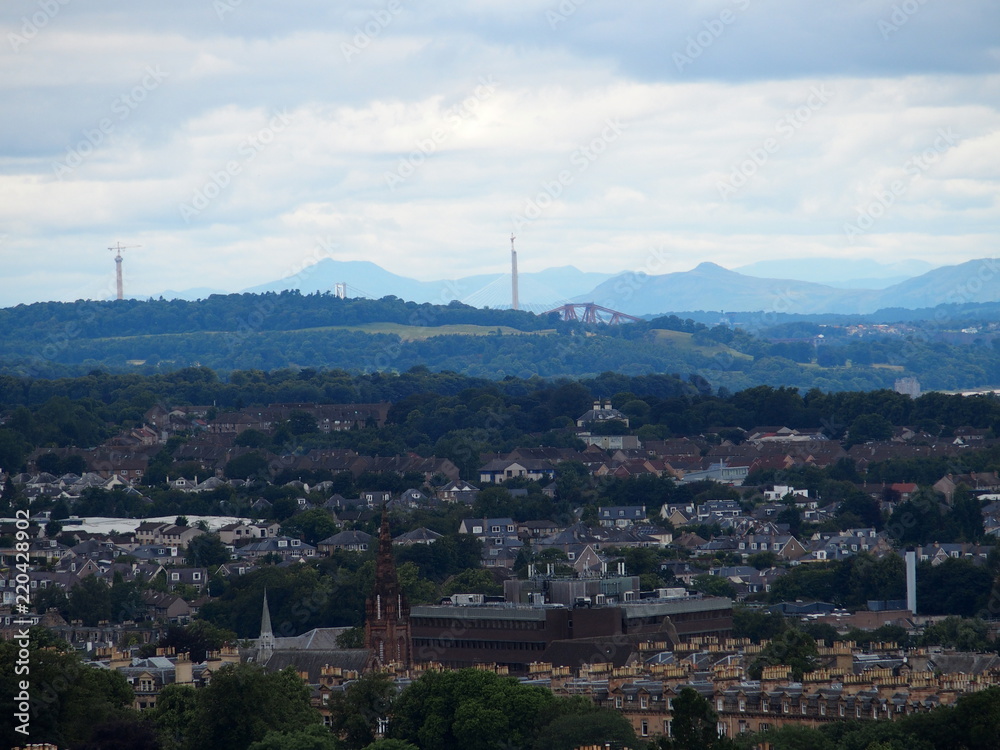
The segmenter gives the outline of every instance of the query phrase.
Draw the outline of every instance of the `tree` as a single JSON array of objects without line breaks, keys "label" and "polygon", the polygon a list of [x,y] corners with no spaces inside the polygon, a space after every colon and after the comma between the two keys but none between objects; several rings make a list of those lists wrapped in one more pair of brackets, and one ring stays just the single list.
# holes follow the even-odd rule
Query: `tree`
[{"label": "tree", "polygon": [[188,746],[188,736],[196,712],[199,695],[193,686],[171,684],[163,687],[158,697],[153,714],[153,719],[164,750],[180,750]]},{"label": "tree", "polygon": [[423,747],[438,750],[488,750],[496,747],[498,743],[509,743],[514,746],[527,746],[537,736],[540,711],[556,699],[549,690],[532,686],[522,685],[514,679],[475,669],[465,669],[460,671],[426,673],[404,690],[394,705],[393,719],[389,727],[391,736]]},{"label": "tree", "polygon": [[393,702],[396,696],[396,687],[386,673],[372,672],[351,683],[344,692],[332,694],[329,704],[332,730],[342,739],[346,750],[359,750],[375,741],[380,719],[385,720],[391,715]]},{"label": "tree", "polygon": [[661,737],[657,746],[663,750],[707,750],[718,745],[717,716],[708,701],[691,687],[685,687],[672,702],[671,738]]},{"label": "tree", "polygon": [[844,447],[849,447],[856,444],[874,441],[882,441],[891,439],[893,434],[893,424],[880,414],[862,414],[851,423],[848,429],[848,438]]},{"label": "tree", "polygon": [[620,712],[595,706],[589,700],[577,698],[560,698],[550,707],[542,712],[543,718],[555,714],[539,731],[532,747],[536,750],[573,750],[580,747],[600,746],[605,747],[609,744],[614,747],[636,747],[636,736],[630,722]]},{"label": "tree", "polygon": [[747,563],[758,570],[762,570],[774,567],[777,565],[780,559],[776,553],[769,550],[752,553],[747,559]]},{"label": "tree", "polygon": [[230,479],[248,479],[253,476],[260,477],[269,477],[268,461],[260,452],[255,450],[232,459],[226,464],[224,471],[226,477]]},{"label": "tree", "polygon": [[189,541],[185,554],[185,560],[188,565],[194,567],[204,567],[209,568],[216,567],[229,561],[232,556],[218,534],[210,533],[204,533],[193,538]]},{"label": "tree", "polygon": [[69,594],[68,611],[71,618],[83,621],[84,625],[91,626],[97,625],[101,621],[110,620],[112,616],[112,605],[110,588],[101,580],[91,574],[78,583],[74,585]]},{"label": "tree", "polygon": [[750,638],[753,643],[759,643],[763,640],[771,640],[785,630],[786,624],[784,616],[777,612],[771,612],[761,609],[756,609],[744,606],[733,606],[733,637],[738,638]]},{"label": "tree", "polygon": [[418,747],[408,742],[396,739],[385,738],[377,741],[363,748],[363,750],[421,750]]},{"label": "tree", "polygon": [[497,583],[489,571],[483,568],[470,568],[454,576],[446,582],[443,591],[446,596],[457,593],[477,593],[487,595],[500,595],[504,592],[502,585]]},{"label": "tree", "polygon": [[95,726],[90,740],[74,746],[74,750],[162,750],[154,727],[150,720],[135,716],[117,718],[103,722]]},{"label": "tree", "polygon": [[237,637],[233,631],[218,627],[209,622],[199,619],[185,626],[171,625],[168,629],[166,635],[150,649],[155,653],[155,648],[171,648],[177,653],[188,652],[193,663],[199,663],[205,660],[209,651],[218,651],[226,645],[235,644]]},{"label": "tree", "polygon": [[804,673],[814,670],[818,653],[816,640],[801,630],[792,628],[785,631],[770,641],[751,664],[747,673],[754,679],[760,679],[763,668],[769,666],[786,665],[791,667],[793,679],[801,681]]},{"label": "tree", "polygon": [[[96,669],[85,663],[77,652],[70,650],[43,627],[30,628],[31,674],[33,708],[31,722],[31,742],[49,742],[62,746],[74,747],[92,738],[95,727],[124,717],[135,698],[132,690],[124,676],[117,671]],[[15,641],[0,641],[0,703],[13,708],[18,688],[15,670],[19,649]],[[26,745],[24,736],[15,732],[13,717],[0,723],[0,746],[11,747]]]},{"label": "tree", "polygon": [[282,732],[274,731],[267,733],[263,739],[250,745],[248,750],[340,750],[340,746],[331,732],[324,726],[314,724],[301,729]]},{"label": "tree", "polygon": [[319,712],[310,705],[310,690],[291,666],[280,672],[267,673],[261,666],[254,664],[225,665],[214,674],[209,685],[200,690],[190,726],[190,745],[193,750],[244,750],[253,743],[264,739],[268,732],[292,732],[322,721]]},{"label": "tree", "polygon": [[322,508],[311,508],[286,520],[281,527],[286,535],[298,537],[309,544],[314,545],[318,542],[334,534],[337,529],[337,524],[330,512]]},{"label": "tree", "polygon": [[735,595],[735,588],[732,583],[725,577],[705,573],[695,576],[692,580],[692,588],[697,591],[713,596],[720,596],[733,598]]}]

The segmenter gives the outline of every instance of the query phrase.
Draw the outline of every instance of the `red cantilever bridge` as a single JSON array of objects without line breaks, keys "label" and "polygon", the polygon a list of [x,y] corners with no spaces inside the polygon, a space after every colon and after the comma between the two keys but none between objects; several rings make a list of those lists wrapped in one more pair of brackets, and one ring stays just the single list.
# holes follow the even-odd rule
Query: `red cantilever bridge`
[{"label": "red cantilever bridge", "polygon": [[641,322],[640,318],[607,308],[591,302],[583,303],[567,304],[550,310],[542,314],[558,313],[563,321],[581,321],[585,323],[603,323],[611,325],[615,325],[627,322]]}]

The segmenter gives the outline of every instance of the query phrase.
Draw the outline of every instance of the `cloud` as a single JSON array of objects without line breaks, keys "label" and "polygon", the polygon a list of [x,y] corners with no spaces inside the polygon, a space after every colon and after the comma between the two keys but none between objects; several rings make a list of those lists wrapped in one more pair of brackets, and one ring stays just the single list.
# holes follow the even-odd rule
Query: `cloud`
[{"label": "cloud", "polygon": [[[876,252],[946,263],[995,254],[998,212],[995,182],[1000,167],[998,51],[991,30],[1000,26],[1000,7],[986,1],[807,4],[761,0],[601,3],[591,0],[296,2],[281,6],[249,1],[56,3],[17,1],[0,31],[0,91],[12,116],[0,121],[0,251],[7,277],[0,304],[106,295],[115,269],[106,248],[116,241],[144,245],[125,259],[126,288],[135,295],[200,286],[237,290],[282,277],[321,251],[343,259],[372,259],[394,272],[426,279],[505,270],[511,230],[517,229],[521,267],[530,270],[573,264],[585,270],[681,271],[707,260],[734,267],[758,260],[817,256],[867,257]],[[844,228],[872,211],[881,213],[856,237]],[[38,273],[38,260],[60,273]]]}]

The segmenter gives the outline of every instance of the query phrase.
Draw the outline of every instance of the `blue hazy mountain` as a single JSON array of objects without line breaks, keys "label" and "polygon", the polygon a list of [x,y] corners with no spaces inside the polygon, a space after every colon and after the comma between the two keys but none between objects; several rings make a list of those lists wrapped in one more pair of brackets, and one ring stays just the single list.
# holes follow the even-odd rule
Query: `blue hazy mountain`
[{"label": "blue hazy mountain", "polygon": [[833,287],[851,289],[884,289],[930,271],[936,267],[929,262],[913,259],[905,259],[885,264],[872,259],[852,259],[848,261],[837,258],[821,257],[784,260],[765,260],[731,269],[744,275],[761,278],[786,279],[818,283]]},{"label": "blue hazy mountain", "polygon": [[[326,258],[305,268],[296,275],[249,288],[243,291],[256,293],[297,289],[304,293],[333,291],[336,284],[347,283],[349,296],[379,298],[391,295],[408,301],[446,304],[455,299],[480,307],[509,307],[511,303],[511,283],[509,274],[487,274],[462,277],[451,280],[419,281],[392,273],[369,261],[342,261]],[[569,265],[537,272],[519,272],[519,299],[522,308],[539,308],[561,304],[584,293],[610,278],[612,274],[583,272]]]},{"label": "blue hazy mountain", "polygon": [[632,273],[619,275],[597,286],[592,292],[580,296],[576,301],[590,301],[634,315],[658,314],[679,311],[705,310],[811,314],[820,313],[864,314],[885,308],[918,309],[946,303],[1000,301],[1000,261],[980,259],[953,266],[940,267],[883,289],[847,289],[806,281],[778,278],[761,278],[732,271],[712,263],[702,263],[692,270],[653,276]]}]

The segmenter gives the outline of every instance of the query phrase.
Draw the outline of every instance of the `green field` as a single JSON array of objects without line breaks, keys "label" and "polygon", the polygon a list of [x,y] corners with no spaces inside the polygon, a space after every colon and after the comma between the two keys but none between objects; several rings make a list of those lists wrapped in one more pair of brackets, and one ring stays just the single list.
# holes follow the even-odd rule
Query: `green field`
[{"label": "green field", "polygon": [[689,333],[663,329],[654,329],[649,331],[649,335],[658,343],[667,346],[671,346],[681,350],[687,350],[700,353],[709,356],[725,353],[737,359],[752,359],[751,355],[745,354],[722,344],[712,344],[704,345],[693,342],[693,335]]},{"label": "green field", "polygon": [[435,336],[454,335],[462,335],[479,336],[494,335],[499,331],[504,335],[551,335],[553,330],[529,331],[528,332],[505,326],[484,326],[468,324],[463,325],[419,326],[391,323],[369,323],[355,326],[336,326],[308,329],[312,331],[335,330],[345,330],[356,331],[372,334],[390,334],[399,336],[401,340],[406,341],[424,340]]}]

